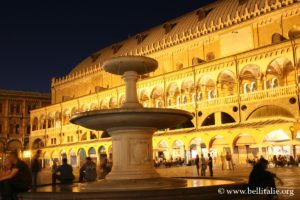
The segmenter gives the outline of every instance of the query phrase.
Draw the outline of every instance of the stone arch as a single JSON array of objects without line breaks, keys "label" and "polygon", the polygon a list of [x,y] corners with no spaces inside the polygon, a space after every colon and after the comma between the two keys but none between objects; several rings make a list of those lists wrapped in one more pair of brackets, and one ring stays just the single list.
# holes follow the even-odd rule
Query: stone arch
[{"label": "stone arch", "polygon": [[167,88],[167,94],[168,102],[168,106],[175,105],[173,104],[177,105],[180,105],[181,100],[180,97],[180,91],[178,86],[177,83],[173,82],[169,84]]},{"label": "stone arch", "polygon": [[151,97],[154,102],[154,107],[159,107],[159,108],[164,106],[164,100],[163,102],[164,94],[164,90],[161,86],[157,86],[154,88],[153,89],[151,93]]},{"label": "stone arch", "polygon": [[118,106],[118,102],[116,97],[111,97],[109,101],[109,108],[117,108]]},{"label": "stone arch", "polygon": [[273,105],[266,105],[259,107],[254,110],[250,113],[246,119],[246,120],[250,120],[264,118],[270,118],[277,117],[275,118],[281,117],[290,118],[294,118],[295,116],[289,111],[284,108],[283,108],[279,106]]},{"label": "stone arch", "polygon": [[212,113],[208,115],[207,116],[203,121],[201,125],[202,126],[210,126],[215,125],[215,113]]},{"label": "stone arch", "polygon": [[[294,67],[292,63],[288,58],[284,57],[279,57],[272,60],[267,67],[266,73],[266,77],[267,81],[270,81],[275,78],[279,80],[279,85],[285,85],[289,83],[287,82],[293,81],[293,85],[294,83],[294,74],[291,76],[288,75],[292,72],[294,72]],[[272,84],[271,86],[274,88]]]},{"label": "stone arch", "polygon": [[273,143],[286,141],[291,140],[290,136],[281,129],[278,129],[274,130],[270,132],[265,135],[262,142]]},{"label": "stone arch", "polygon": [[108,103],[107,99],[103,99],[100,104],[100,108],[103,109],[108,109],[109,107],[109,101]]},{"label": "stone arch", "polygon": [[226,112],[221,112],[221,123],[224,124],[231,123],[235,123],[236,121],[233,116]]},{"label": "stone arch", "polygon": [[226,139],[223,135],[217,134],[219,135],[215,135],[214,138],[213,136],[209,142],[209,148],[229,147],[230,145]]},{"label": "stone arch", "polygon": [[46,129],[46,115],[44,114],[42,114],[39,118],[40,129]]},{"label": "stone arch", "polygon": [[90,110],[93,111],[98,110],[98,103],[96,102],[92,102],[90,105]]},{"label": "stone arch", "polygon": [[233,157],[234,163],[246,163],[247,159],[249,158],[253,159],[255,155],[256,156],[257,156],[258,150],[257,148],[253,149],[252,149],[249,147],[257,144],[257,142],[254,136],[248,133],[239,133],[233,140],[233,144],[232,142],[233,148]]},{"label": "stone arch", "polygon": [[193,137],[189,142],[189,155],[189,159],[195,159],[196,157],[196,155],[199,155],[199,157],[202,153],[202,149],[206,149],[207,148],[206,145],[200,137]]},{"label": "stone arch", "polygon": [[140,92],[139,99],[140,103],[143,104],[144,107],[147,107],[151,106],[149,104],[150,97],[149,96],[149,92],[145,89],[144,89]]},{"label": "stone arch", "polygon": [[216,91],[215,92],[216,87],[215,82],[213,78],[210,74],[204,74],[198,81],[197,86],[201,92],[203,98],[204,97],[206,99],[211,99],[215,97]]},{"label": "stone arch", "polygon": [[167,141],[165,140],[161,140],[157,143],[157,147],[153,150],[158,158],[161,158],[165,160],[165,159],[168,160],[170,159],[169,145]]},{"label": "stone arch", "polygon": [[71,116],[72,116],[78,113],[78,111],[77,107],[73,107],[71,110]]},{"label": "stone arch", "polygon": [[32,149],[35,149],[33,150],[43,148],[45,147],[43,140],[39,138],[38,138],[36,139],[35,139],[32,145]]},{"label": "stone arch", "polygon": [[85,112],[89,110],[89,105],[87,104],[82,104],[80,108],[81,113],[82,112]]},{"label": "stone arch", "polygon": [[184,159],[185,157],[185,145],[183,141],[181,140],[175,140],[172,145],[172,155],[173,159],[179,158]]},{"label": "stone arch", "polygon": [[194,81],[191,79],[187,79],[183,81],[181,85],[182,101],[183,104],[190,102],[195,102],[196,100],[195,88]]},{"label": "stone arch", "polygon": [[69,108],[65,108],[67,109],[64,109],[63,114],[63,122],[64,126],[65,124],[69,124],[71,122],[69,122],[71,115],[71,110]]},{"label": "stone arch", "polygon": [[16,139],[11,139],[13,140],[8,141],[7,146],[7,150],[10,151],[18,151],[22,149],[22,143],[21,141]]},{"label": "stone arch", "polygon": [[56,128],[61,126],[61,112],[57,111],[55,113],[54,123],[55,123],[54,127],[56,127]]},{"label": "stone arch", "polygon": [[77,155],[76,150],[72,148],[71,150],[70,148],[69,155],[70,165],[74,166],[73,167],[77,166]]},{"label": "stone arch", "polygon": [[237,85],[236,81],[236,77],[234,73],[230,70],[226,69],[226,70],[221,71],[218,76],[217,81],[218,84],[220,88],[218,93],[222,96],[233,95],[235,94],[236,85]]},{"label": "stone arch", "polygon": [[79,148],[78,152],[79,166],[81,166],[85,163],[87,155],[85,149],[83,148]]},{"label": "stone arch", "polygon": [[124,104],[126,99],[125,98],[125,94],[122,94],[119,99],[119,107],[120,107]]}]

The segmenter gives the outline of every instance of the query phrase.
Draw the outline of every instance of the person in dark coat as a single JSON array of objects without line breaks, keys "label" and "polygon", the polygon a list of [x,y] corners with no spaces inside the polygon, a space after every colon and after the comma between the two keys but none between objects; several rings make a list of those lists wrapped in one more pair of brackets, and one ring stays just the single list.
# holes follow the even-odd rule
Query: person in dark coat
[{"label": "person in dark coat", "polygon": [[41,154],[41,150],[38,150],[36,153],[36,154],[33,160],[32,161],[31,165],[32,179],[33,183],[32,181],[32,186],[34,189],[37,185],[37,180],[38,174],[41,170],[41,165],[39,159]]},{"label": "person in dark coat", "polygon": [[198,177],[199,176],[200,162],[199,155],[197,154],[195,159],[195,163],[197,172]]},{"label": "person in dark coat", "polygon": [[[59,180],[61,184],[71,184],[75,178],[73,174],[73,170],[72,166],[67,163],[67,158],[63,158],[62,162],[64,163],[60,166],[59,166],[54,175],[54,179],[53,181]],[[59,175],[57,174],[58,172],[59,174]],[[55,184],[54,182],[53,184]]]},{"label": "person in dark coat", "polygon": [[17,193],[26,192],[31,188],[32,180],[31,173],[29,168],[25,162],[19,159],[18,154],[18,152],[10,152],[8,156],[8,158],[12,166],[11,172],[4,176],[0,178],[0,188],[2,200],[11,200],[16,199]]},{"label": "person in dark coat", "polygon": [[210,154],[208,154],[208,164],[209,168],[210,176],[213,176],[213,160]]},{"label": "person in dark coat", "polygon": [[[260,158],[260,160],[254,166],[249,176],[249,181],[248,185],[250,189],[255,190],[260,188],[263,189],[267,189],[275,191],[276,190],[275,179],[276,177],[280,182],[280,184],[283,184],[282,180],[273,173],[269,171],[266,170],[268,166],[269,161],[263,158]],[[276,194],[271,194],[271,196],[274,196]]]}]

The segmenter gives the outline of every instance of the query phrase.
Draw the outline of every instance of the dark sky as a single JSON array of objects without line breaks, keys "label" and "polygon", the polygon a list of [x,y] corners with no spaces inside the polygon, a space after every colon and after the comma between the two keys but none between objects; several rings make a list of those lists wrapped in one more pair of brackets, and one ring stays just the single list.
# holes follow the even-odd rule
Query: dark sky
[{"label": "dark sky", "polygon": [[0,7],[0,89],[10,89],[47,92],[50,91],[50,83],[51,77],[60,77],[65,75],[83,59],[92,53],[104,47],[127,38],[128,36],[135,34],[196,9],[215,0],[150,0],[146,1],[142,0],[137,1],[123,0],[109,0],[111,1],[99,0],[95,1],[91,0],[72,1],[64,0],[57,1],[53,0],[43,1],[24,0],[26,1],[1,1]]}]

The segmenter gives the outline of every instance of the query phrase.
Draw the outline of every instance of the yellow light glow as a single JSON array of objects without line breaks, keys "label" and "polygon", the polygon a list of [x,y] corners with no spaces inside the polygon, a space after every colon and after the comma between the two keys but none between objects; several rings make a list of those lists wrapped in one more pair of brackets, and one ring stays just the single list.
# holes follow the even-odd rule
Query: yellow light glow
[{"label": "yellow light glow", "polygon": [[29,149],[28,151],[24,151],[23,153],[23,157],[26,158],[30,158],[31,156],[31,151]]}]

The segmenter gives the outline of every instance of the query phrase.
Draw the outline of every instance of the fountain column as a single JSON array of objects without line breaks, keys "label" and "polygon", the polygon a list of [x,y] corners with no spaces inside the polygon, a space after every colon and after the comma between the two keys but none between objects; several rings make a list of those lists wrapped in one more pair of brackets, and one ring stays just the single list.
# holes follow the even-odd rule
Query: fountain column
[{"label": "fountain column", "polygon": [[125,102],[122,106],[122,108],[140,108],[144,107],[140,104],[138,100],[137,93],[136,83],[139,77],[138,73],[134,71],[126,71],[122,77],[125,82],[126,88],[126,97]]}]

